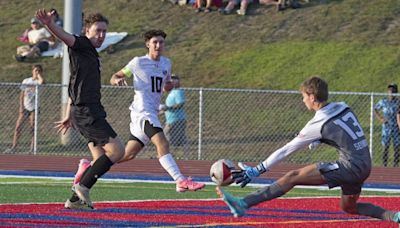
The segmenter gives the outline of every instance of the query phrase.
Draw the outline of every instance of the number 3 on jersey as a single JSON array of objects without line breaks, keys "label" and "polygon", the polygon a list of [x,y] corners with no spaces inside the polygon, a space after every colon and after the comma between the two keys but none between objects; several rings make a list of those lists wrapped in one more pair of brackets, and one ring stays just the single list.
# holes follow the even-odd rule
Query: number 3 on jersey
[{"label": "number 3 on jersey", "polygon": [[162,77],[152,76],[151,75],[152,87],[152,92],[155,92],[160,93],[162,90],[162,83],[163,79]]},{"label": "number 3 on jersey", "polygon": [[361,137],[364,136],[363,130],[362,129],[358,121],[352,112],[348,112],[343,116],[341,118],[334,121],[333,122],[337,125],[339,126],[349,134],[353,140],[357,140],[356,139]]}]

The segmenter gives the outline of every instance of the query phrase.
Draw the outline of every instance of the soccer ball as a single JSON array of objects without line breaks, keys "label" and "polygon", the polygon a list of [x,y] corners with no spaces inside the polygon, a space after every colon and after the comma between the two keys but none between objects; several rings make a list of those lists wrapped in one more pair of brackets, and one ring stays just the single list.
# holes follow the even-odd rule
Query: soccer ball
[{"label": "soccer ball", "polygon": [[229,185],[233,183],[233,179],[231,174],[231,170],[236,168],[235,167],[234,163],[230,160],[224,159],[220,159],[213,164],[210,169],[210,176],[213,182],[214,182],[219,186],[225,186]]}]

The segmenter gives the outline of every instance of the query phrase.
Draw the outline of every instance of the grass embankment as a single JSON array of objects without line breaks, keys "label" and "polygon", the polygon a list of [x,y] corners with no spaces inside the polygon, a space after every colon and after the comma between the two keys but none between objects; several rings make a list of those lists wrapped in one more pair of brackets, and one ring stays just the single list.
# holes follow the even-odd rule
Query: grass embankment
[{"label": "grass embankment", "polygon": [[[399,47],[400,25],[399,13],[400,5],[399,0],[376,0],[372,1],[356,0],[315,0],[298,10],[287,10],[281,13],[275,12],[274,8],[255,5],[250,6],[248,16],[242,17],[237,15],[221,16],[217,12],[196,14],[190,7],[181,7],[157,0],[124,0],[107,1],[84,0],[83,9],[86,13],[99,11],[109,17],[110,21],[109,31],[128,32],[129,36],[116,46],[113,54],[102,53],[103,67],[103,83],[108,85],[109,77],[125,65],[133,56],[145,54],[141,33],[151,28],[162,28],[168,33],[166,54],[174,61],[174,72],[182,75],[184,87],[210,87],[296,90],[300,82],[310,75],[317,74],[323,75],[330,83],[331,91],[365,91],[384,92],[388,82],[397,82],[400,65]],[[34,62],[18,63],[12,58],[17,46],[22,44],[15,39],[29,24],[30,19],[36,9],[55,7],[63,14],[63,1],[39,0],[35,1],[0,1],[0,50],[0,59],[1,63],[0,82],[19,82],[30,74],[30,65]],[[42,58],[34,61],[44,64],[48,83],[61,83],[61,59]]]}]

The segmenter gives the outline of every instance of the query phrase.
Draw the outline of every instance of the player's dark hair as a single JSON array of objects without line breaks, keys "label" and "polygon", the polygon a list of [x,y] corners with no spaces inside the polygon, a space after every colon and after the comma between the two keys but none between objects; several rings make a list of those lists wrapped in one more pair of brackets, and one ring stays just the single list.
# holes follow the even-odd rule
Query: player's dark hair
[{"label": "player's dark hair", "polygon": [[154,37],[161,36],[165,39],[167,36],[167,35],[164,31],[160,30],[150,30],[146,32],[145,32],[143,36],[145,41],[146,42],[150,40],[150,39]]},{"label": "player's dark hair", "polygon": [[318,76],[312,76],[301,84],[300,91],[305,93],[309,95],[314,95],[316,100],[319,102],[324,102],[328,100],[328,93],[329,95],[328,88],[328,84],[322,79]]},{"label": "player's dark hair", "polygon": [[109,22],[107,18],[101,14],[99,13],[95,13],[88,15],[84,20],[84,24],[85,28],[90,28],[94,23],[99,22],[104,22],[108,25]]}]

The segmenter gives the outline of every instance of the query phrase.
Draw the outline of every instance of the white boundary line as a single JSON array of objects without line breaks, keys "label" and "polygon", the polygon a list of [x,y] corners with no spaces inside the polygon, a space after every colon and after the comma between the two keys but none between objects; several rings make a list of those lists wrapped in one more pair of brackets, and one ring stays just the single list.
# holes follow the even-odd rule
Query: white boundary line
[{"label": "white boundary line", "polygon": [[[174,181],[158,180],[152,180],[130,179],[108,178],[100,178],[101,181],[109,182],[126,183],[156,183],[169,184],[174,183]],[[14,178],[23,178],[40,179],[63,180],[73,180],[73,177],[63,177],[41,176],[18,175],[17,175],[0,175],[0,178],[5,178],[9,177]],[[326,186],[311,186],[299,185],[294,188],[304,189],[308,189],[325,190],[338,190],[341,188],[337,187],[330,189]],[[373,188],[365,187],[361,190],[366,191],[374,191],[381,192],[396,193],[400,193],[400,189],[393,189]],[[248,187],[258,188],[268,186],[268,184],[249,183]],[[208,185],[217,185],[213,182],[202,182]],[[240,186],[235,184],[231,184],[234,186]],[[8,184],[6,182],[3,184]]]}]

